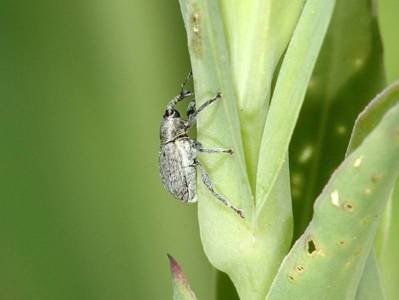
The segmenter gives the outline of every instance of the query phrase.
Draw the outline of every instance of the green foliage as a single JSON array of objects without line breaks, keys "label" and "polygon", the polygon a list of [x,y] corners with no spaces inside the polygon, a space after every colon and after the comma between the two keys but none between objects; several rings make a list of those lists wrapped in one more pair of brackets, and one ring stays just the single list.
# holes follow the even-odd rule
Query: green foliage
[{"label": "green foliage", "polygon": [[[393,106],[399,103],[399,81],[390,86],[374,98],[357,119],[352,133],[347,152],[348,154],[358,147],[364,139],[378,124],[386,112]],[[381,282],[379,268],[374,251],[372,251],[369,256],[357,294],[357,299],[362,299],[366,297],[374,297],[374,299],[383,299],[383,286]],[[385,208],[385,212],[382,218],[380,229],[377,233],[377,250],[385,249],[385,244],[390,243],[395,240],[392,236],[389,239],[389,233],[392,229],[390,224],[394,214],[392,207],[392,202],[395,199],[388,199],[390,205]],[[391,261],[382,265],[383,269],[391,269],[390,264],[395,263]],[[386,290],[392,290],[393,285],[390,283]],[[379,257],[385,261],[384,256],[380,253]],[[389,299],[395,299],[392,294]],[[389,257],[389,250],[385,255]],[[392,278],[390,273],[387,279]],[[393,196],[391,192],[390,196]]]},{"label": "green foliage", "polygon": [[353,130],[349,144],[348,148],[347,153],[349,153],[358,147],[362,142],[367,135],[376,127],[383,117],[388,110],[399,102],[399,81],[398,81],[387,88],[375,97],[365,109],[359,116],[356,121]]},{"label": "green foliage", "polygon": [[374,240],[375,231],[399,172],[399,103],[385,115],[380,123],[369,135],[357,149],[352,152],[336,171],[323,191],[316,201],[314,211],[314,217],[302,237],[298,239],[284,261],[272,286],[267,299],[315,299],[319,297],[326,299],[354,299],[366,261]]},{"label": "green foliage", "polygon": [[391,200],[387,208],[391,214],[387,222],[388,223],[383,233],[385,242],[377,257],[381,267],[382,284],[387,298],[387,300],[394,300],[399,298],[399,286],[396,279],[399,277],[398,258],[399,248],[398,236],[399,228],[399,178],[398,178],[394,189],[392,192]]},{"label": "green foliage", "polygon": [[[239,218],[215,200],[203,186],[199,184],[199,218],[201,237],[206,254],[213,265],[229,275],[243,299],[263,299],[279,265],[291,242],[292,218],[288,166],[286,159],[289,141],[302,103],[308,82],[334,7],[334,1],[309,0],[304,7],[298,2],[287,12],[279,1],[273,1],[266,7],[268,19],[264,20],[264,13],[257,5],[263,1],[248,2],[244,5],[253,13],[253,18],[244,19],[246,26],[256,28],[256,33],[278,43],[260,43],[254,47],[239,42],[248,38],[250,44],[257,41],[244,35],[229,18],[238,12],[234,6],[220,6],[216,1],[181,0],[181,6],[187,32],[189,48],[195,81],[196,100],[200,103],[221,90],[223,96],[222,103],[208,111],[198,120],[198,139],[207,146],[216,145],[232,147],[235,152],[234,158],[222,157],[205,158],[206,167],[212,175],[219,191],[244,209],[245,221]],[[279,59],[287,45],[288,49],[283,59],[264,130],[259,129],[267,111],[271,81]],[[241,78],[259,72],[259,65],[253,62],[254,57],[258,57],[260,52],[268,54],[260,60],[267,73],[262,80],[242,85]],[[270,35],[270,25],[283,17],[287,25]],[[236,54],[250,59],[241,61],[234,59]],[[270,156],[258,155],[256,148],[263,154],[267,147]],[[257,124],[253,132],[245,130],[252,127],[254,120]],[[251,117],[256,111],[261,117],[255,120]],[[287,127],[280,124],[283,119],[288,123]],[[301,16],[294,30],[300,11]],[[264,26],[257,26],[259,22]]]},{"label": "green foliage", "polygon": [[[260,151],[261,155],[258,164],[256,198],[257,204],[257,217],[266,210],[265,205],[283,166],[288,151],[288,147],[304,98],[308,82],[312,73],[314,66],[334,8],[335,1],[329,1],[311,0],[306,2],[301,16],[289,45],[281,67],[273,94],[271,107],[265,124]],[[269,208],[266,209],[272,214],[277,213]],[[268,152],[268,156],[263,154]]]},{"label": "green foliage", "polygon": [[[294,218],[295,222],[294,235],[295,239],[301,235],[309,223],[313,210],[313,203],[332,173],[344,158],[353,125],[357,116],[367,104],[385,85],[381,43],[375,13],[375,9],[369,0],[338,0],[316,67],[309,85],[305,101],[293,137],[290,147],[290,163]],[[347,34],[349,27],[351,34]]]},{"label": "green foliage", "polygon": [[260,144],[271,95],[272,81],[277,66],[290,40],[303,6],[305,0],[274,0],[270,1],[258,0],[243,1],[239,0],[221,0],[221,16],[212,15],[212,17],[223,17],[230,59],[237,96],[242,137],[247,169],[252,191],[256,189],[256,176]]},{"label": "green foliage", "polygon": [[[291,173],[295,222],[295,237],[299,236],[307,225],[310,219],[314,199],[321,190],[327,179],[344,156],[349,139],[350,129],[357,114],[367,103],[384,85],[384,81],[381,43],[375,14],[376,8],[368,1],[338,1],[315,71],[312,77],[304,105],[291,144]],[[379,290],[370,288],[374,285],[370,282],[362,286],[367,287],[369,294]],[[354,137],[361,141],[368,132],[358,133]],[[352,35],[345,34],[350,26]],[[378,274],[372,275],[378,278]]]},{"label": "green foliage", "polygon": [[[396,264],[397,247],[396,240],[395,221],[398,215],[398,210],[393,208],[397,199],[397,188],[394,187],[391,192],[389,201],[384,213],[380,228],[377,233],[376,247],[382,273],[383,279],[381,283],[379,277],[379,268],[374,251],[371,253],[361,282],[359,288],[357,299],[363,299],[365,295],[372,295],[380,290],[384,287],[385,293],[388,299],[395,299],[399,296],[399,292],[396,287],[397,285],[393,279],[398,274],[397,268],[391,266]],[[355,124],[348,149],[348,153],[357,147],[365,136],[374,129],[381,120],[384,114],[393,106],[399,104],[399,81],[390,86],[378,95],[373,100],[359,116]],[[379,288],[375,288],[377,284],[382,284]]]},{"label": "green foliage", "polygon": [[[383,134],[388,127],[396,126],[392,112],[379,123],[385,111],[376,109],[355,128],[350,148],[363,144],[344,161],[318,199],[314,219],[283,262],[276,278],[275,273],[286,251],[291,237],[292,221],[287,152],[313,69],[333,11],[334,15],[321,56],[311,79],[305,105],[290,152],[294,159],[292,175],[297,237],[308,223],[312,210],[313,200],[327,178],[343,157],[349,137],[349,130],[358,111],[383,85],[384,79],[381,55],[381,46],[375,15],[375,7],[368,1],[339,1],[335,10],[333,1],[307,0],[298,19],[298,13],[303,3],[295,2],[284,26],[280,24],[284,3],[265,1],[238,2],[233,5],[226,1],[180,0],[187,33],[189,49],[195,80],[196,99],[200,103],[220,90],[223,94],[223,104],[208,114],[201,117],[198,123],[198,137],[202,142],[232,147],[236,152],[234,158],[205,158],[206,166],[214,178],[218,189],[229,198],[244,209],[245,220],[241,220],[226,208],[217,203],[201,185],[199,189],[199,219],[202,241],[206,254],[213,265],[229,275],[242,299],[262,299],[269,289],[268,299],[305,298],[305,292],[317,278],[318,270],[322,275],[319,287],[312,290],[310,298],[319,296],[348,299],[359,297],[374,285],[374,297],[382,297],[378,268],[373,251],[370,253],[377,225],[393,185],[397,170],[394,143],[384,149],[383,160],[378,154],[377,142],[387,142],[391,137]],[[352,26],[355,37],[345,35],[348,26]],[[350,101],[344,113],[338,113],[343,103]],[[371,178],[374,185],[370,188],[365,182]],[[365,198],[371,199],[373,205],[365,205]],[[256,44],[255,39],[261,36],[265,38]],[[388,178],[379,183],[381,176]],[[378,175],[371,174],[374,167]],[[259,80],[251,80],[259,74]],[[273,76],[275,84],[272,91]]]},{"label": "green foliage", "polygon": [[370,253],[363,271],[362,277],[360,282],[358,288],[356,295],[356,299],[361,300],[381,300],[385,299],[385,293],[382,280],[381,282],[380,272],[378,267],[378,263],[375,256],[373,249]]},{"label": "green foliage", "polygon": [[[2,0],[0,6],[2,44],[0,48],[1,125],[0,172],[1,191],[0,228],[0,293],[2,299],[35,300],[94,300],[168,299],[171,295],[171,285],[165,254],[172,251],[184,264],[184,270],[191,282],[198,298],[214,300],[215,288],[215,271],[204,255],[199,236],[196,205],[187,206],[176,201],[165,192],[159,180],[157,162],[159,121],[165,104],[178,92],[179,85],[190,67],[186,45],[186,37],[178,1],[151,0],[145,1],[54,1],[50,0],[24,1]],[[349,83],[339,94],[342,98],[328,114],[327,126],[336,118],[348,120],[343,138],[332,129],[325,139],[333,143],[324,145],[319,164],[326,166],[326,172],[316,177],[319,192],[333,169],[343,158],[353,120],[361,109],[382,87],[381,69],[377,68],[378,39],[365,39],[375,33],[375,21],[366,15],[364,3],[378,2],[385,63],[389,83],[399,78],[399,45],[397,36],[399,0],[357,1],[343,0],[336,3],[341,8],[347,4],[345,22],[334,36],[337,42],[330,44],[331,36],[329,32],[320,57],[337,71],[321,82],[313,103],[323,103],[322,92],[336,80]],[[246,98],[259,102],[259,109],[263,115],[267,114],[273,87],[269,88],[270,72],[276,80],[280,64],[273,70],[276,60],[280,62],[301,11],[296,8],[304,1],[257,1],[257,8],[240,12],[250,1],[220,1],[228,49],[235,47],[229,37],[227,16],[222,8],[231,2],[237,14],[231,14],[230,21],[238,38],[239,23],[246,24],[236,43],[235,66],[232,71],[234,84],[240,84],[240,92],[236,91],[236,102]],[[375,252],[387,298],[399,299],[398,271],[399,183],[388,206],[391,213],[381,226]],[[362,80],[340,79],[350,69],[353,52],[349,51],[330,59],[328,52],[351,45],[358,46],[358,50],[373,48],[367,53],[376,58],[353,76],[364,75]],[[315,121],[298,135],[298,139],[306,143],[303,133],[317,127],[320,114],[316,108],[305,113],[309,100],[307,95],[294,136],[304,125],[303,119]],[[245,162],[250,188],[254,189],[252,166],[256,163],[256,147],[248,148],[249,134],[242,135]],[[219,188],[235,202],[240,203],[239,194],[229,192],[213,173],[229,160],[217,157],[209,159],[204,160]],[[209,146],[233,146],[229,137],[222,141],[206,141]],[[315,68],[319,75],[330,74],[322,65],[318,62]],[[256,46],[278,49],[275,53],[262,53]],[[295,166],[295,159],[303,148],[299,148],[290,159],[291,169]],[[290,209],[285,201],[281,201],[282,215]],[[262,88],[265,92],[258,97],[249,93]],[[334,155],[332,144],[339,145],[339,155]],[[252,55],[242,58],[238,53],[251,51]],[[336,21],[336,11],[330,27],[345,20]],[[288,183],[288,178],[282,177],[282,190]],[[233,290],[222,295],[231,300]],[[209,111],[222,109],[222,102]],[[312,200],[319,194],[315,187]],[[281,29],[285,34],[274,34]],[[345,117],[349,110],[352,118]],[[219,114],[212,114],[215,121]]]}]

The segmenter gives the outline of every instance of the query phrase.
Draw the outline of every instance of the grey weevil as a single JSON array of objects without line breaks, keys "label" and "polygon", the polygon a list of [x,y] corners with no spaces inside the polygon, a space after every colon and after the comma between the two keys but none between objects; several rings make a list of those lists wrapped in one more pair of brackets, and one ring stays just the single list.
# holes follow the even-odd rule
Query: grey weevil
[{"label": "grey weevil", "polygon": [[219,93],[205,102],[197,109],[195,107],[195,100],[192,100],[188,106],[187,113],[188,121],[182,118],[176,108],[177,103],[195,94],[184,89],[192,75],[191,71],[181,86],[180,94],[173,98],[167,105],[161,122],[160,131],[160,140],[159,169],[162,182],[166,189],[177,199],[187,203],[193,203],[197,201],[196,188],[196,180],[197,168],[199,169],[202,181],[213,195],[226,206],[232,209],[243,218],[243,211],[235,206],[216,191],[209,176],[197,159],[197,153],[222,153],[233,154],[232,149],[223,149],[217,148],[209,149],[203,148],[202,144],[188,136],[189,129],[195,124],[198,114],[211,104],[223,96]]}]

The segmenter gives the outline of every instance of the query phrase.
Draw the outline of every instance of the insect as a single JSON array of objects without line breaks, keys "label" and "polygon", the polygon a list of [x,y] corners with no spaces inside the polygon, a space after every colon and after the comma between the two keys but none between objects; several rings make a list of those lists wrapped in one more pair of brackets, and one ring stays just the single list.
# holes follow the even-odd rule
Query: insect
[{"label": "insect", "polygon": [[173,98],[167,105],[161,122],[160,131],[160,140],[159,169],[162,182],[166,189],[177,199],[187,203],[193,203],[197,201],[196,188],[196,181],[197,169],[200,172],[202,181],[213,195],[226,206],[232,209],[243,218],[243,211],[235,206],[216,191],[210,178],[204,168],[197,159],[197,153],[222,153],[233,154],[232,149],[227,149],[215,148],[211,149],[203,148],[202,144],[188,136],[188,131],[195,123],[199,113],[217,100],[223,98],[220,92],[205,102],[196,110],[195,100],[192,100],[187,107],[187,114],[188,120],[182,118],[176,108],[177,103],[195,94],[184,89],[192,75],[191,71],[181,86],[180,94]]}]

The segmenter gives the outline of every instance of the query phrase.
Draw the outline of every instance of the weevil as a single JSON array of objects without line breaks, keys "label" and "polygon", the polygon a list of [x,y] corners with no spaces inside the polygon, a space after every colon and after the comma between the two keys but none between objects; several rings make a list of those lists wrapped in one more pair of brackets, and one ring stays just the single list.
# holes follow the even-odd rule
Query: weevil
[{"label": "weevil", "polygon": [[209,176],[204,168],[197,159],[197,153],[224,153],[232,155],[233,151],[231,149],[211,148],[213,149],[204,148],[201,143],[189,137],[188,132],[195,123],[199,113],[216,101],[222,98],[222,94],[218,93],[213,97],[206,101],[196,110],[195,100],[192,100],[187,107],[187,115],[188,119],[183,119],[176,108],[177,103],[194,95],[194,93],[186,90],[185,87],[192,75],[191,71],[181,86],[180,93],[167,104],[161,123],[160,130],[160,140],[159,169],[162,182],[169,193],[177,199],[187,203],[193,203],[197,201],[196,184],[197,170],[199,170],[202,181],[211,193],[222,203],[233,210],[243,218],[243,211],[238,208],[216,191],[212,182]]}]

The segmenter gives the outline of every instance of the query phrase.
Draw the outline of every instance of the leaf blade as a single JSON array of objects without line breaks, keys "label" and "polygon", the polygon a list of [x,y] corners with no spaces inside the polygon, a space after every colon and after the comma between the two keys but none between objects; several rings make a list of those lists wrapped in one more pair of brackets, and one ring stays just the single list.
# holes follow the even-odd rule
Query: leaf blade
[{"label": "leaf blade", "polygon": [[[377,233],[375,244],[376,251],[372,251],[366,265],[364,273],[358,289],[357,299],[362,299],[374,295],[374,299],[385,299],[385,291],[388,299],[396,299],[399,295],[399,290],[394,279],[399,274],[396,268],[391,266],[396,264],[396,257],[398,248],[396,244],[396,236],[398,227],[397,216],[397,202],[399,194],[398,192],[399,180],[397,180],[396,188],[392,192],[383,216],[382,223]],[[374,98],[357,119],[352,134],[347,153],[349,153],[358,147],[364,137],[375,128],[385,114],[390,108],[399,103],[399,81],[392,84]],[[378,280],[382,273],[384,281]],[[378,253],[378,261],[376,260],[375,253]],[[377,285],[375,281],[379,281]]]},{"label": "leaf blade", "polygon": [[[378,221],[399,171],[399,104],[390,109],[379,124],[353,153],[349,155],[334,174],[320,196],[316,200],[314,216],[306,231],[296,243],[283,262],[273,284],[267,299],[314,299],[311,297],[322,297],[326,299],[353,299],[365,264],[373,242]],[[382,176],[375,180],[376,173]],[[313,282],[318,282],[316,287]]]},{"label": "leaf blade", "polygon": [[269,105],[271,93],[273,77],[279,62],[287,47],[304,5],[305,0],[253,0],[247,1],[233,0],[222,0],[222,9],[229,48],[234,81],[237,92],[239,114],[247,167],[252,190],[255,191],[256,179],[256,173],[260,142]]},{"label": "leaf blade", "polygon": [[364,139],[378,124],[383,117],[385,113],[399,101],[399,81],[396,81],[383,91],[375,97],[359,116],[356,121],[352,133],[348,148],[347,153],[349,153],[359,146]]},{"label": "leaf blade", "polygon": [[392,215],[389,230],[385,233],[387,237],[386,242],[383,247],[380,253],[377,257],[381,267],[381,273],[383,280],[383,284],[387,299],[392,300],[398,299],[399,295],[399,287],[397,283],[397,279],[399,275],[399,271],[397,265],[397,256],[399,252],[399,243],[397,239],[397,235],[399,227],[399,178],[398,176],[395,186],[393,190],[392,197],[391,201],[392,205],[391,211]]},{"label": "leaf blade", "polygon": [[369,256],[367,260],[359,286],[357,290],[356,299],[361,300],[385,300],[385,294],[383,288],[383,284],[381,280],[380,273],[378,266],[378,263],[375,256],[374,251],[372,251]]},{"label": "leaf blade", "polygon": [[170,267],[170,271],[172,276],[173,294],[173,300],[197,300],[197,299],[194,293],[191,288],[189,283],[187,279],[183,273],[181,268],[179,264],[177,262],[172,256],[168,254],[169,263]]},{"label": "leaf blade", "polygon": [[[266,202],[279,175],[281,169],[285,161],[289,143],[303,102],[307,86],[314,66],[335,5],[335,1],[315,0],[311,0],[306,2],[305,6],[289,46],[280,70],[266,122],[261,143],[260,153],[268,153],[268,155],[261,155],[258,162],[256,190],[256,216],[260,215]],[[285,122],[285,126],[280,125]]]},{"label": "leaf blade", "polygon": [[[347,155],[359,146],[367,135],[375,128],[389,109],[399,102],[399,80],[388,87],[374,98],[367,106],[357,119],[353,129],[347,151]],[[356,299],[385,299],[385,295],[383,283],[387,286],[386,280],[388,280],[392,277],[387,276],[385,281],[381,281],[380,266],[377,260],[375,252],[373,248],[366,263],[366,264],[357,292]],[[377,234],[375,243],[377,250],[386,248],[384,246],[388,241],[387,236],[391,231],[392,209],[392,205],[387,205]],[[391,270],[390,265],[384,264],[385,269]],[[390,256],[386,252],[385,255],[379,257],[384,261],[385,256]],[[392,284],[388,284],[388,290],[392,290]],[[392,203],[392,199],[387,199],[388,203]]]},{"label": "leaf blade", "polygon": [[[280,197],[276,207],[282,208],[279,212],[282,219],[287,220],[283,227],[277,222],[267,226],[257,226],[254,221],[254,198],[249,181],[242,140],[237,98],[229,58],[229,54],[218,1],[204,0],[181,0],[182,13],[185,21],[194,76],[197,102],[221,90],[224,96],[221,104],[201,115],[198,124],[198,139],[205,145],[217,144],[226,147],[232,147],[235,153],[232,157],[206,157],[204,165],[211,175],[217,190],[231,200],[239,200],[244,210],[245,220],[240,219],[223,206],[199,183],[198,187],[198,214],[201,238],[207,257],[215,267],[229,275],[242,298],[263,299],[278,267],[279,263],[289,248],[292,229],[292,216],[289,191],[289,177],[287,172],[281,172],[281,186],[284,186],[284,197]],[[277,229],[279,234],[273,233],[272,227]],[[275,191],[281,188],[279,184]],[[274,249],[268,245],[275,245]],[[245,273],[249,276],[241,276]]]},{"label": "leaf blade", "polygon": [[[375,10],[370,0],[338,0],[335,9],[324,43],[308,88],[305,101],[300,114],[290,146],[290,162],[294,217],[295,223],[295,239],[301,235],[310,221],[313,210],[313,202],[319,194],[333,172],[345,156],[354,122],[359,114],[373,97],[385,87],[385,80],[382,47]],[[347,34],[349,27],[352,34]]]},{"label": "leaf blade", "polygon": [[[223,26],[219,5],[218,1],[198,0],[179,0],[187,34],[191,62],[194,80],[197,107],[218,92],[222,92],[223,98],[219,104],[213,105],[217,107],[207,109],[207,113],[201,114],[197,122],[198,139],[206,146],[216,144],[223,147],[231,147],[235,155],[230,159],[223,159],[223,165],[217,164],[217,158],[206,156],[206,169],[215,176],[215,183],[221,193],[232,199],[230,195],[234,195],[235,204],[244,208],[246,220],[251,220],[254,207],[245,161],[238,113],[236,105],[237,101],[229,59],[229,53]],[[230,177],[231,172],[242,174],[241,178]],[[203,198],[209,197],[209,194],[202,194],[200,189]]]}]

